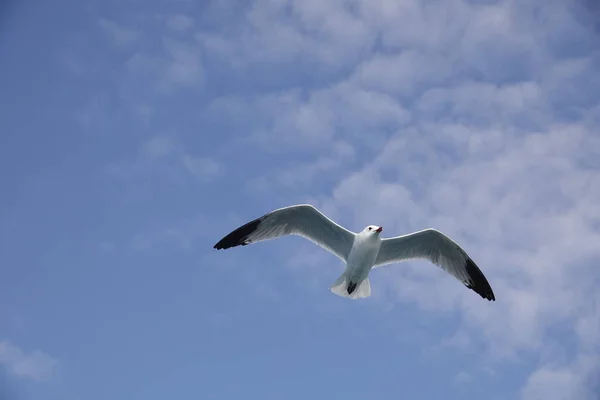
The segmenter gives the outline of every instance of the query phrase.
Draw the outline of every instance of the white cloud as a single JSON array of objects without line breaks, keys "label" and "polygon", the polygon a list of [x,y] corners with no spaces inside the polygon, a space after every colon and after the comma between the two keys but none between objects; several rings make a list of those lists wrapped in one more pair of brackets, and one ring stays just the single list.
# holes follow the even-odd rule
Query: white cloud
[{"label": "white cloud", "polygon": [[106,97],[101,95],[95,96],[79,110],[75,112],[75,119],[78,123],[83,133],[90,136],[106,134],[107,128],[107,115],[106,110],[108,101]]},{"label": "white cloud", "polygon": [[210,157],[204,156],[198,156],[188,153],[182,143],[170,136],[163,135],[150,138],[143,142],[133,160],[128,162],[111,163],[107,166],[105,171],[108,175],[125,183],[126,197],[131,200],[137,200],[148,197],[152,188],[156,183],[179,186],[190,183],[208,184],[214,181],[225,173],[224,167],[219,163]]},{"label": "white cloud", "polygon": [[[600,392],[597,392],[597,387],[589,386],[587,380],[590,380],[590,374],[598,374],[598,360],[591,358],[597,356],[588,356],[580,355],[578,359],[571,363],[564,365],[541,365],[529,378],[521,394],[523,399],[530,400],[562,399],[566,400],[575,399],[587,399],[596,400]],[[595,377],[597,381],[598,376]]]},{"label": "white cloud", "polygon": [[116,246],[113,242],[107,241],[102,241],[98,243],[97,244],[97,249],[102,253],[111,253],[115,251],[116,247]]},{"label": "white cloud", "polygon": [[163,136],[157,136],[159,137],[154,137],[143,143],[140,152],[142,157],[147,158],[152,160],[167,157],[175,151],[177,146],[175,142],[170,138]]},{"label": "white cloud", "polygon": [[414,50],[407,50],[400,53],[377,55],[359,65],[352,79],[361,87],[372,89],[380,92],[406,96],[414,94],[418,89],[422,90],[425,84],[429,86],[443,83],[452,77],[452,67],[441,53],[426,53]]},{"label": "white cloud", "polygon": [[167,26],[171,29],[181,32],[186,31],[193,27],[194,22],[192,18],[184,15],[176,15],[168,18],[167,22]]},{"label": "white cloud", "polygon": [[98,23],[101,28],[108,34],[109,34],[116,44],[120,46],[129,46],[133,44],[139,40],[141,36],[139,32],[129,29],[123,28],[113,21],[105,19],[101,19]]},{"label": "white cloud", "polygon": [[201,84],[204,78],[204,73],[200,57],[200,50],[197,46],[186,43],[169,40],[165,40],[164,47],[169,56],[169,60],[163,80],[164,89],[169,90],[173,84],[186,87],[193,87]]},{"label": "white cloud", "polygon": [[29,379],[38,382],[44,382],[48,381],[54,377],[58,366],[58,362],[48,355],[37,350],[27,353],[12,344],[6,340],[0,341],[0,363],[11,373],[19,377]]},{"label": "white cloud", "polygon": [[194,248],[194,244],[199,240],[204,241],[211,236],[211,231],[204,229],[209,223],[206,215],[185,216],[187,217],[177,220],[172,220],[165,224],[163,221],[142,227],[138,232],[134,234],[129,245],[133,249],[137,251],[149,251],[158,247],[163,246],[186,251]]},{"label": "white cloud", "polygon": [[211,181],[215,179],[221,175],[223,171],[223,167],[218,163],[212,159],[205,157],[193,157],[186,154],[182,156],[182,161],[186,168],[197,178],[202,181]]},{"label": "white cloud", "polygon": [[473,378],[468,372],[462,371],[455,375],[455,382],[459,384],[467,384],[474,379]]},{"label": "white cloud", "polygon": [[[122,32],[117,31],[113,32],[117,27],[114,23],[102,23],[106,30],[114,33],[115,41],[118,45],[129,45],[127,59],[123,62],[113,57],[109,58],[112,64],[103,68],[112,68],[112,75],[118,90],[119,100],[126,102],[126,107],[133,109],[139,116],[147,116],[149,109],[147,103],[155,100],[156,96],[162,96],[182,89],[195,90],[201,87],[205,80],[202,49],[194,39],[184,32],[179,35],[174,35],[172,29],[159,40],[155,41],[147,39],[154,36],[143,23],[139,32],[145,33],[138,35],[128,31]],[[89,60],[87,69],[97,68],[100,64],[105,65],[107,61]],[[175,22],[171,20],[166,24],[172,28],[176,22],[178,27],[183,28],[182,21],[176,18]]]},{"label": "white cloud", "polygon": [[283,1],[257,0],[250,8],[243,26],[231,29],[229,35],[224,36],[203,32],[198,34],[197,38],[205,48],[213,52],[215,56],[226,57],[228,63],[233,62],[232,66],[239,68],[252,63],[277,63],[314,60],[319,62],[313,65],[320,69],[335,69],[345,68],[349,63],[356,62],[359,55],[364,54],[376,43],[376,32],[369,30],[365,23],[361,20],[341,1],[322,2],[318,1]]},{"label": "white cloud", "polygon": [[268,94],[251,100],[234,97],[224,97],[214,100],[207,112],[213,114],[223,114],[230,121],[239,121],[240,125],[248,124],[249,119],[253,122],[249,140],[265,151],[276,153],[322,150],[327,152],[340,146],[351,147],[350,140],[363,147],[363,152],[371,150],[381,144],[386,131],[396,131],[407,125],[411,120],[411,113],[388,94],[361,88],[348,81],[305,93],[294,89],[282,93]]}]

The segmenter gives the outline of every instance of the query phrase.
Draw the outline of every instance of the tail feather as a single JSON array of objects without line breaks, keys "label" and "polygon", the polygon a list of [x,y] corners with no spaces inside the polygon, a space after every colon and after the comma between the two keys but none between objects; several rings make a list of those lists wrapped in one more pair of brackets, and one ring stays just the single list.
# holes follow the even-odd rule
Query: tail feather
[{"label": "tail feather", "polygon": [[370,282],[368,277],[361,281],[357,282],[353,282],[348,279],[344,272],[330,287],[331,292],[339,296],[353,299],[364,298],[371,296],[371,291]]}]

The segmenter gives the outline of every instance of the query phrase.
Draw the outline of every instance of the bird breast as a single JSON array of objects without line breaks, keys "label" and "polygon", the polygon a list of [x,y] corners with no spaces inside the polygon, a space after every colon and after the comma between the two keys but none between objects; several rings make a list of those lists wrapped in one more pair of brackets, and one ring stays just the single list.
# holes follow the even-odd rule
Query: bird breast
[{"label": "bird breast", "polygon": [[356,238],[355,242],[350,252],[347,262],[347,268],[352,278],[363,278],[367,276],[375,261],[380,247],[381,242],[379,240],[375,241],[367,240],[360,240],[360,238]]}]

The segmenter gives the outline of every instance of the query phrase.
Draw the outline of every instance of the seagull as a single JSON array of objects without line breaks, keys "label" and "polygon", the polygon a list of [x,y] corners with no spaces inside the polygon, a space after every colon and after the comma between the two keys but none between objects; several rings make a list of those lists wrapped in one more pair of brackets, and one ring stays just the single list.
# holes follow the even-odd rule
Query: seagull
[{"label": "seagull", "polygon": [[495,296],[491,287],[481,270],[459,245],[440,231],[430,228],[391,238],[381,238],[382,226],[369,225],[358,233],[351,232],[330,219],[311,204],[300,204],[276,209],[239,227],[221,239],[213,248],[219,250],[270,240],[289,235],[297,235],[309,240],[335,255],[345,263],[345,270],[330,287],[330,291],[339,296],[352,299],[365,298],[371,295],[369,276],[371,269],[412,259],[425,259],[436,265],[460,281],[467,287],[489,301],[495,301]]}]

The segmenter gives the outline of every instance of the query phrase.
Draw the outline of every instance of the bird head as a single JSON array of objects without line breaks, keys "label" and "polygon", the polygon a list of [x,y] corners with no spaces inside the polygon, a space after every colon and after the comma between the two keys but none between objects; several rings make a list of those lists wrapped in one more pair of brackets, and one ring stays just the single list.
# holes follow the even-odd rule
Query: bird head
[{"label": "bird head", "polygon": [[365,227],[363,231],[364,233],[377,236],[381,233],[383,229],[381,226],[370,225],[366,227]]}]

